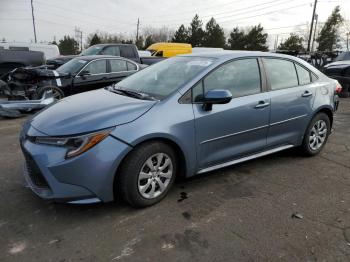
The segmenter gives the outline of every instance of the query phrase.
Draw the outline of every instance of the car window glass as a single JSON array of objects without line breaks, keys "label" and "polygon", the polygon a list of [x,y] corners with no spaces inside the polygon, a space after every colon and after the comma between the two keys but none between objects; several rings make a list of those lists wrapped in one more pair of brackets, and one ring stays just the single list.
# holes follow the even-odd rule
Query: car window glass
[{"label": "car window glass", "polygon": [[109,55],[116,56],[120,56],[120,50],[118,46],[108,46],[110,47],[106,47],[102,52],[103,55]]},{"label": "car window glass", "polygon": [[134,51],[132,47],[133,46],[121,46],[120,49],[120,56],[128,58],[134,58],[135,56]]},{"label": "car window glass", "polygon": [[203,82],[201,81],[195,85],[192,89],[192,94],[193,102],[201,102],[203,98]]},{"label": "car window glass", "polygon": [[258,64],[257,59],[243,59],[227,63],[208,75],[204,80],[204,93],[214,89],[222,89],[229,90],[232,94],[233,97],[237,97],[259,93],[261,89],[260,73]]},{"label": "car window glass", "polygon": [[299,85],[303,85],[311,83],[310,72],[304,68],[297,64],[295,64],[297,71],[299,81]]},{"label": "car window glass", "polygon": [[130,71],[137,70],[137,66],[133,63],[129,62],[127,62],[127,67],[129,72]]},{"label": "car window glass", "polygon": [[275,90],[287,88],[295,86],[298,86],[298,81],[296,71],[293,62],[287,60],[277,59],[264,59],[264,63],[265,63],[272,90]]},{"label": "car window glass", "polygon": [[110,59],[112,60],[108,60],[110,61],[111,71],[112,72],[116,72],[127,71],[127,67],[126,62],[125,60],[117,59]]},{"label": "car window glass", "polygon": [[97,74],[106,73],[106,60],[96,60],[98,61],[94,61],[87,65],[84,70],[88,71],[91,74]]}]

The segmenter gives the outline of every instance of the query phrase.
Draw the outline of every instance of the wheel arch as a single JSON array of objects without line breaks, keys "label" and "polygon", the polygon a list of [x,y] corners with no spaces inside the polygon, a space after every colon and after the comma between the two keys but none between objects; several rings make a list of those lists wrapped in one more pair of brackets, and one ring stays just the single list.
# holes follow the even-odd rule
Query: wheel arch
[{"label": "wheel arch", "polygon": [[[178,178],[182,178],[186,177],[188,170],[188,164],[186,160],[185,154],[183,149],[175,140],[170,138],[166,136],[156,136],[154,137],[148,137],[133,144],[133,149],[128,152],[121,160],[120,163],[117,168],[114,175],[113,186],[114,194],[116,194],[116,188],[118,180],[118,174],[124,162],[129,155],[135,148],[147,143],[158,141],[156,142],[162,142],[170,146],[174,149],[176,154],[178,158],[178,165],[179,171],[177,179]],[[116,198],[116,195],[113,197]]]},{"label": "wheel arch", "polygon": [[330,121],[331,129],[333,125],[333,109],[331,107],[327,106],[323,106],[323,107],[318,108],[313,115],[313,117],[312,118],[318,114],[320,113],[324,113],[329,117]]}]

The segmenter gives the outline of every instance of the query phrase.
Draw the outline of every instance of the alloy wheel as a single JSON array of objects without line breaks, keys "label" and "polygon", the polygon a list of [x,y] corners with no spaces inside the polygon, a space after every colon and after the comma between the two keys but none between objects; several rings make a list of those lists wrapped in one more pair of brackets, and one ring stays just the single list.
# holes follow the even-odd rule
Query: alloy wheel
[{"label": "alloy wheel", "polygon": [[144,198],[149,199],[153,199],[161,195],[167,188],[170,182],[173,175],[173,164],[171,158],[167,154],[163,153],[157,153],[148,158],[143,165],[139,174],[138,179],[138,189],[140,193]]},{"label": "alloy wheel", "polygon": [[326,139],[328,130],[327,129],[327,125],[325,121],[323,120],[318,120],[314,125],[310,131],[309,140],[309,147],[313,150],[315,151],[319,149],[324,143]]}]

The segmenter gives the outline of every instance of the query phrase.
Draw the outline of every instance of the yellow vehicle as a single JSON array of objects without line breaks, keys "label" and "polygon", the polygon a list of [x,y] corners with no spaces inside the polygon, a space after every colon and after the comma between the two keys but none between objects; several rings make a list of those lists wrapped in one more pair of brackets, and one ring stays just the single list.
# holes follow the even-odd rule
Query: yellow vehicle
[{"label": "yellow vehicle", "polygon": [[163,57],[172,57],[181,54],[185,54],[192,53],[192,48],[191,44],[179,43],[162,42],[158,43],[155,43],[151,45],[146,50],[151,51],[152,55],[152,56]]}]

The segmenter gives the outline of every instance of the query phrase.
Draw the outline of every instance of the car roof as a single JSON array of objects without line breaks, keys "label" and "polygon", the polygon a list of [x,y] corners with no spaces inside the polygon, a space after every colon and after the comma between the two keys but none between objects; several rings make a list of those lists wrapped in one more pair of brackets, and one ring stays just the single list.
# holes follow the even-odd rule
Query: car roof
[{"label": "car roof", "polygon": [[81,55],[82,56],[78,56],[74,58],[77,59],[88,61],[91,61],[97,59],[121,59],[126,60],[130,61],[129,60],[123,57],[118,56],[106,55],[89,55],[85,56]]},{"label": "car roof", "polygon": [[201,52],[183,55],[180,56],[196,57],[200,57],[213,58],[223,60],[227,60],[241,57],[260,56],[276,57],[285,58],[291,58],[295,59],[295,57],[287,55],[274,53],[257,51],[251,51],[231,50],[225,50],[221,51],[206,51],[202,53],[199,53]]}]

